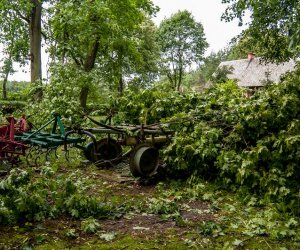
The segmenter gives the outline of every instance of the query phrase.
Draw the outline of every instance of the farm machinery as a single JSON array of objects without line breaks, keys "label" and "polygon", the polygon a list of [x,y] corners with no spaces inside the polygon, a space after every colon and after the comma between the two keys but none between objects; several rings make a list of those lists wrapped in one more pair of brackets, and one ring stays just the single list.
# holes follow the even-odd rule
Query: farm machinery
[{"label": "farm machinery", "polygon": [[[82,150],[84,155],[88,161],[93,162],[97,167],[109,166],[113,166],[128,158],[131,173],[136,177],[149,177],[155,174],[159,165],[159,148],[168,142],[173,134],[173,131],[167,129],[160,124],[144,125],[118,125],[114,126],[99,122],[91,118],[88,118],[98,127],[90,128],[74,128],[66,132],[66,131],[59,114],[53,114],[53,118],[37,129],[33,131],[29,130],[24,115],[18,123],[13,117],[7,118],[8,123],[0,128],[0,161],[8,161],[11,163],[17,163],[20,155],[25,156],[29,163],[29,158],[34,158],[36,166],[39,158],[44,154],[48,160],[49,154],[54,151],[57,157],[56,151],[58,147],[63,146],[67,160],[68,159],[69,145],[72,145]],[[51,126],[51,132],[44,132],[45,128]]]},{"label": "farm machinery", "polygon": [[25,116],[21,116],[23,117],[18,121],[12,117],[8,117],[7,119],[7,123],[0,126],[0,161],[4,162],[8,162],[13,165],[13,164],[17,164],[19,160],[19,156],[23,155],[24,156],[25,155],[25,151],[27,147],[24,143],[20,142],[15,139],[17,133],[18,134],[24,132],[28,130],[28,125],[26,121]]},{"label": "farm machinery", "polygon": [[[37,166],[37,160],[43,155],[45,155],[47,160],[49,155],[53,150],[57,157],[56,151],[59,146],[81,143],[86,139],[70,137],[65,141],[65,129],[59,114],[53,114],[53,118],[51,119],[39,128],[34,131],[31,130],[24,115],[19,121],[12,117],[7,118],[8,123],[0,127],[0,162],[8,162],[12,165],[17,164],[20,156],[26,156],[27,162],[29,158],[34,158],[35,163]],[[44,132],[44,129],[50,125],[52,125],[51,132]]]},{"label": "farm machinery", "polygon": [[[54,151],[57,158],[56,150],[61,146],[65,146],[65,154],[67,155],[68,151],[66,146],[71,144],[76,146],[76,145],[85,141],[85,139],[78,137],[68,137],[66,140],[65,137],[66,131],[61,119],[61,115],[54,113],[52,118],[39,128],[34,131],[25,131],[15,136],[15,139],[23,143],[29,147],[29,151],[26,156],[26,159],[34,157],[35,159],[35,163],[37,166],[37,161],[41,155],[45,155],[47,160],[50,153]],[[44,132],[44,130],[47,126],[51,125],[51,132]]]},{"label": "farm machinery", "polygon": [[[89,119],[96,124],[97,128],[83,128],[70,130],[66,133],[65,140],[68,141],[71,134],[87,135],[92,141],[85,146],[81,148],[83,151],[86,158],[97,166],[102,166],[113,165],[118,163],[126,158],[129,158],[129,165],[131,173],[136,177],[150,177],[155,174],[159,165],[159,149],[168,142],[173,134],[173,131],[164,128],[161,124],[143,125],[119,125],[113,126],[102,123],[90,118]],[[97,140],[96,134],[101,135],[101,139]],[[126,152],[122,152],[124,148]]]}]

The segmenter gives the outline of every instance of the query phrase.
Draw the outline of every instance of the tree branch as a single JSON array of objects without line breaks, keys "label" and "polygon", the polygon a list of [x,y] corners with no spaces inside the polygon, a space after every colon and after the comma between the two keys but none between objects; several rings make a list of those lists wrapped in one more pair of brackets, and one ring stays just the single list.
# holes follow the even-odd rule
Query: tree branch
[{"label": "tree branch", "polygon": [[29,24],[30,24],[30,19],[22,14],[18,9],[15,9],[16,13],[21,19],[25,21]]}]

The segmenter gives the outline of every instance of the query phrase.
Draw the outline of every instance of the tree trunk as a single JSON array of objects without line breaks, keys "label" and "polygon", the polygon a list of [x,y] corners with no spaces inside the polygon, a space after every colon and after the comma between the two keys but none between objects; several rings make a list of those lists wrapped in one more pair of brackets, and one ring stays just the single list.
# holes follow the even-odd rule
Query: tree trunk
[{"label": "tree trunk", "polygon": [[[31,12],[30,19],[30,48],[31,70],[31,83],[35,83],[37,81],[42,79],[41,64],[41,15],[42,7],[41,0],[31,0],[31,1],[33,5]],[[35,99],[40,99],[42,96],[42,91],[40,88],[35,95]]]},{"label": "tree trunk", "polygon": [[[84,65],[84,71],[86,72],[90,72],[94,67],[97,54],[99,47],[99,41],[97,38],[96,40],[91,47],[91,49],[89,52]],[[88,86],[84,86],[81,88],[80,97],[80,101],[81,107],[85,110],[86,108],[88,95],[89,91],[89,87]]]},{"label": "tree trunk", "polygon": [[13,68],[12,63],[12,53],[10,50],[9,58],[5,59],[3,68],[4,77],[2,87],[2,96],[4,100],[7,99],[7,87],[8,77]]},{"label": "tree trunk", "polygon": [[87,86],[83,86],[81,89],[80,94],[80,104],[83,109],[86,110],[87,103],[87,99],[89,91],[89,88]]},{"label": "tree trunk", "polygon": [[7,87],[6,89],[8,78],[9,73],[8,70],[5,74],[5,76],[3,80],[3,83],[2,96],[5,101],[7,98]]},{"label": "tree trunk", "polygon": [[119,78],[119,84],[118,88],[119,96],[122,96],[123,94],[124,86],[124,82],[123,81],[122,74]]},{"label": "tree trunk", "polygon": [[181,82],[182,84],[183,73],[183,69],[181,66],[179,69],[179,74],[177,86],[177,91],[180,92]]}]

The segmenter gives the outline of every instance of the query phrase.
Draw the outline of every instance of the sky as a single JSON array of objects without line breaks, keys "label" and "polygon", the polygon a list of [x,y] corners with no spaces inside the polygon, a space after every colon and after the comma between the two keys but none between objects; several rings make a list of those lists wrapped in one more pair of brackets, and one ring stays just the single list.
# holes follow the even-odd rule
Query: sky
[{"label": "sky", "polygon": [[[232,38],[239,34],[243,30],[238,25],[236,20],[225,24],[225,21],[221,21],[221,14],[226,10],[226,5],[221,3],[221,0],[152,0],[155,5],[159,6],[160,10],[153,19],[157,26],[164,18],[168,18],[179,10],[186,10],[190,11],[193,15],[196,21],[201,23],[203,25],[206,38],[209,45],[205,55],[208,55],[212,52],[217,52],[222,49],[226,47]],[[19,70],[19,72],[9,77],[9,80],[14,80],[23,81],[21,80],[29,81],[30,79],[29,64],[26,68]],[[47,60],[42,61],[43,69],[43,77],[47,77],[46,68]],[[26,71],[28,72],[21,72]]]},{"label": "sky", "polygon": [[227,6],[226,4],[222,4],[220,0],[152,0],[154,4],[160,7],[160,11],[153,20],[158,25],[164,18],[168,18],[179,10],[186,10],[190,11],[193,15],[197,22],[200,22],[203,26],[207,41],[210,46],[205,54],[208,55],[212,52],[216,52],[226,47],[232,38],[241,33],[243,27],[239,27],[237,20],[230,22],[221,21],[221,15],[225,10]]}]

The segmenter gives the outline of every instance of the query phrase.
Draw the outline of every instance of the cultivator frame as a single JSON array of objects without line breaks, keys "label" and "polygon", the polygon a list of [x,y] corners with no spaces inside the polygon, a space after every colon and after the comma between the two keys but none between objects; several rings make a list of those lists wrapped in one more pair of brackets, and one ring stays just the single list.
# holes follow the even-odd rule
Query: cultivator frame
[{"label": "cultivator frame", "polygon": [[19,161],[19,157],[21,156],[25,156],[25,151],[27,147],[24,143],[20,142],[15,139],[16,135],[16,134],[24,132],[28,130],[29,129],[27,123],[25,116],[23,115],[21,119],[18,122],[15,118],[11,117],[6,118],[8,123],[1,126],[0,129],[0,161],[3,162],[7,162],[13,165],[18,163]]},{"label": "cultivator frame", "polygon": [[[29,151],[26,156],[27,163],[29,162],[29,158],[35,157],[34,161],[36,166],[38,159],[42,156],[40,155],[45,155],[47,161],[51,152],[54,152],[57,159],[57,150],[59,146],[65,145],[64,150],[65,148],[65,157],[68,158],[68,145],[74,144],[75,145],[81,143],[85,141],[85,139],[78,137],[71,137],[65,140],[65,128],[62,122],[60,114],[54,113],[52,118],[38,129],[34,131],[28,132],[23,132],[16,136],[16,140],[20,141],[29,147]],[[52,128],[50,133],[44,132],[43,130],[50,125],[52,123]]]},{"label": "cultivator frame", "polygon": [[[126,158],[129,158],[129,164],[131,173],[137,177],[150,177],[156,173],[159,165],[159,148],[168,143],[173,135],[175,133],[161,124],[143,125],[118,125],[114,126],[99,122],[90,117],[89,118],[92,122],[96,124],[97,128],[75,128],[67,132],[66,131],[59,114],[55,113],[51,119],[35,131],[29,131],[27,123],[24,115],[18,123],[13,117],[6,118],[9,123],[0,128],[0,161],[7,161],[15,165],[19,160],[19,156],[26,156],[26,160],[30,164],[29,158],[34,158],[35,165],[38,165],[38,159],[44,154],[47,159],[53,150],[57,159],[57,148],[64,145],[65,156],[68,161],[68,147],[72,145],[82,150],[86,158],[97,166],[114,166]],[[51,132],[44,132],[44,129],[52,124]],[[86,142],[86,135],[91,141],[86,145],[82,147],[82,143]],[[97,139],[96,135],[100,135],[101,139]],[[25,154],[26,149],[29,149],[27,154]],[[125,153],[122,149],[126,149]]]}]

